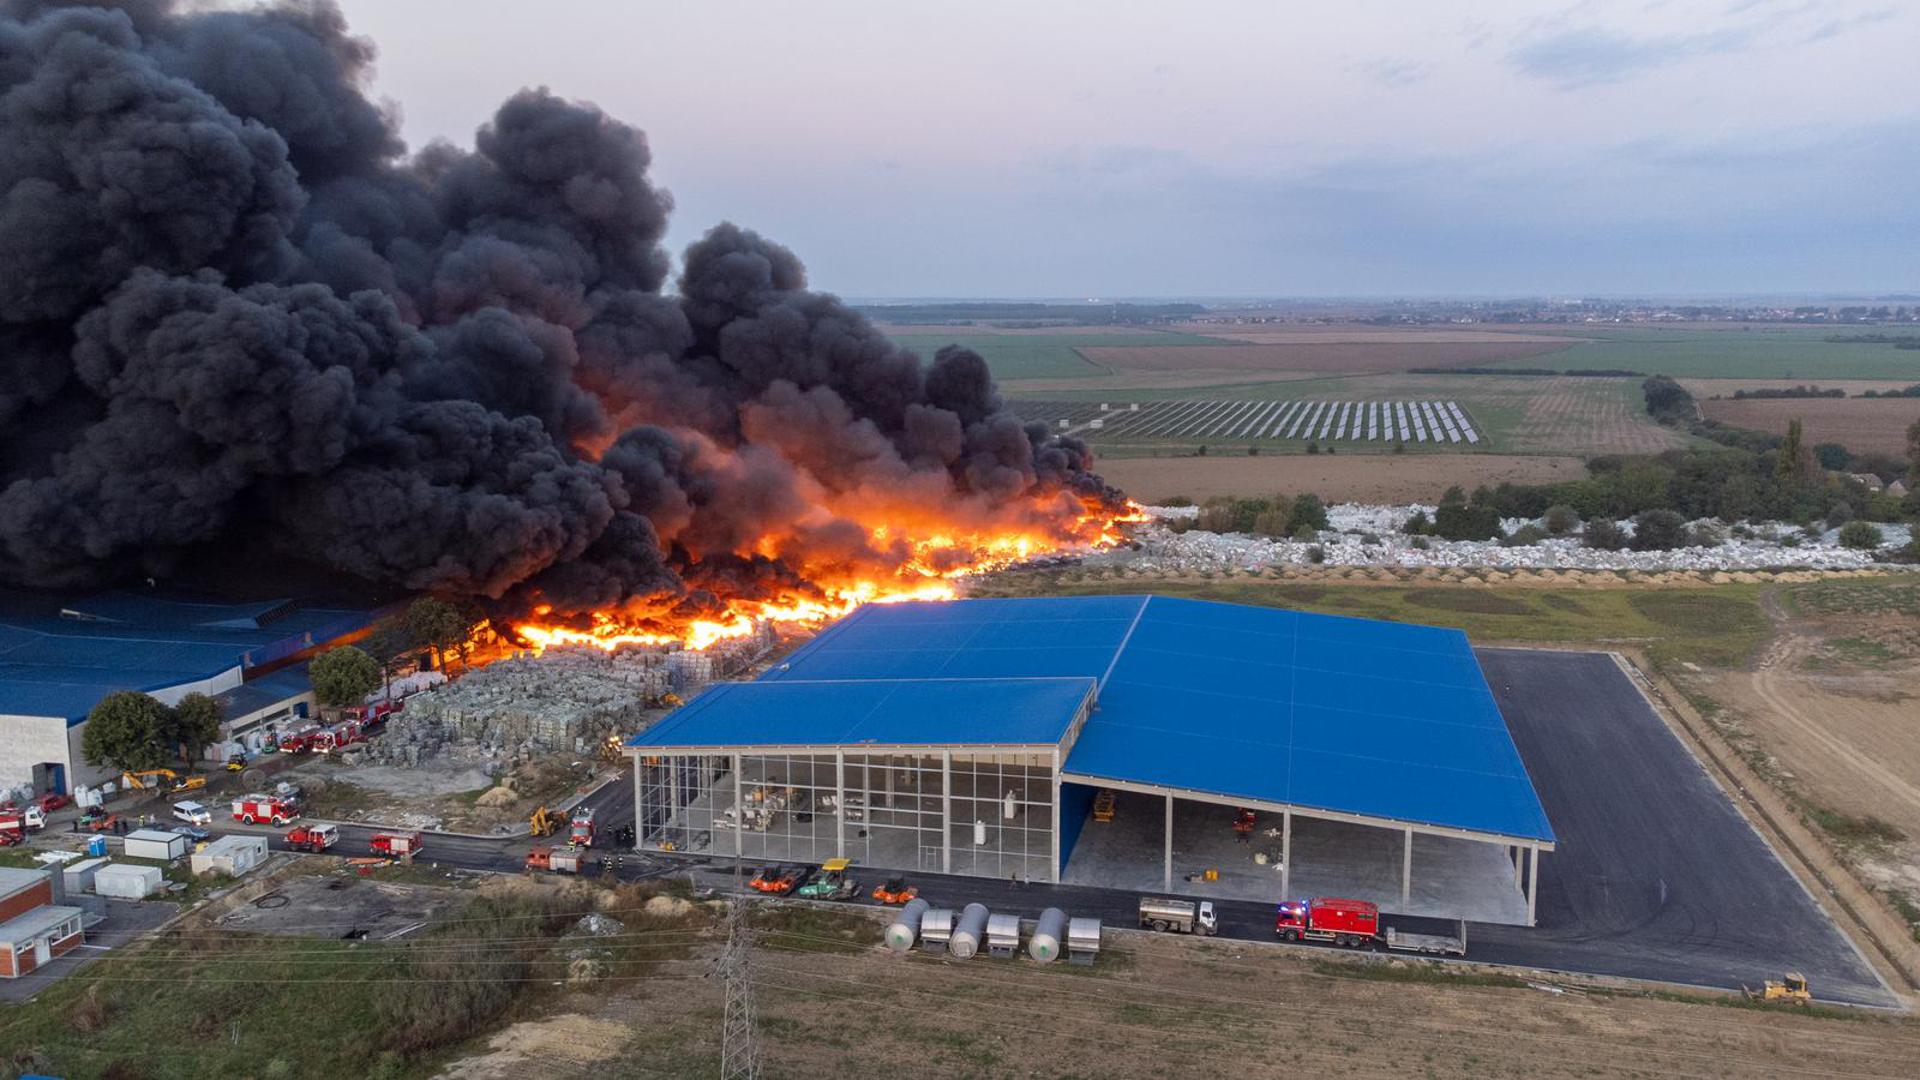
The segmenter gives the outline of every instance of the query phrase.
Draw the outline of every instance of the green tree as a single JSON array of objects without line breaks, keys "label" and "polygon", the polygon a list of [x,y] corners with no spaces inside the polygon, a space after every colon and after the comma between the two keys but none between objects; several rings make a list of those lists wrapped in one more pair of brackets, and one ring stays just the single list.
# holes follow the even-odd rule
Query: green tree
[{"label": "green tree", "polygon": [[1865,521],[1852,521],[1840,529],[1837,538],[1840,545],[1850,549],[1871,551],[1879,548],[1884,542],[1884,535],[1878,527]]},{"label": "green tree", "polygon": [[418,650],[422,645],[404,619],[388,617],[376,624],[371,633],[360,642],[360,647],[380,663],[387,696],[391,697],[391,679],[403,668],[414,661]]},{"label": "green tree", "polygon": [[1292,504],[1290,518],[1295,530],[1304,525],[1319,530],[1328,528],[1328,519],[1325,505],[1319,496],[1309,493],[1296,497]]},{"label": "green tree", "polygon": [[1543,524],[1547,533],[1553,536],[1562,536],[1573,532],[1580,524],[1579,513],[1573,508],[1563,504],[1548,507],[1543,516]]},{"label": "green tree", "polygon": [[1598,550],[1623,550],[1627,545],[1627,537],[1624,530],[1611,518],[1597,517],[1588,520],[1583,527],[1582,536],[1584,546]]},{"label": "green tree", "polygon": [[1920,491],[1920,420],[1916,420],[1906,431],[1906,455],[1908,462],[1908,485],[1911,490]]},{"label": "green tree", "polygon": [[1663,375],[1655,375],[1645,380],[1642,385],[1647,412],[1657,421],[1664,424],[1685,424],[1695,419],[1696,409],[1693,397],[1673,378]]},{"label": "green tree", "polygon": [[1685,520],[1679,513],[1669,510],[1650,510],[1637,515],[1634,521],[1635,526],[1631,546],[1636,551],[1667,550],[1687,546],[1689,535]]},{"label": "green tree", "polygon": [[432,597],[424,597],[413,602],[406,611],[405,624],[415,641],[430,648],[433,653],[436,667],[445,668],[445,653],[458,647],[468,639],[472,623],[457,605]]},{"label": "green tree", "polygon": [[82,741],[82,753],[89,764],[129,771],[161,767],[168,761],[167,734],[171,722],[168,707],[145,693],[121,691],[106,695],[89,713]]},{"label": "green tree", "polygon": [[309,676],[320,704],[324,706],[344,706],[358,703],[382,684],[381,665],[365,652],[355,646],[343,646],[318,654],[309,666]]},{"label": "green tree", "polygon": [[1797,492],[1808,486],[1815,474],[1818,465],[1813,459],[1811,448],[1805,444],[1802,422],[1797,418],[1789,421],[1787,433],[1776,453],[1775,476],[1783,488],[1790,492]]},{"label": "green tree", "polygon": [[171,710],[166,740],[177,749],[182,759],[190,763],[198,761],[206,747],[220,739],[224,711],[216,699],[202,693],[191,693],[184,696]]}]

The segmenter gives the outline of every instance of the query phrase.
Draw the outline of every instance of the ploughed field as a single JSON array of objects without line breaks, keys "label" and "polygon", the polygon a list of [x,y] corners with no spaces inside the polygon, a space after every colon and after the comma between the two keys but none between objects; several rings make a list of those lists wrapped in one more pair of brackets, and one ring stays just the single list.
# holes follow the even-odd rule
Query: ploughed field
[{"label": "ploughed field", "polygon": [[1920,398],[1800,398],[1788,399],[1703,400],[1698,403],[1705,417],[1738,427],[1784,435],[1791,420],[1801,420],[1807,441],[1839,443],[1856,454],[1877,453],[1900,456],[1905,454],[1907,428],[1920,419]]}]

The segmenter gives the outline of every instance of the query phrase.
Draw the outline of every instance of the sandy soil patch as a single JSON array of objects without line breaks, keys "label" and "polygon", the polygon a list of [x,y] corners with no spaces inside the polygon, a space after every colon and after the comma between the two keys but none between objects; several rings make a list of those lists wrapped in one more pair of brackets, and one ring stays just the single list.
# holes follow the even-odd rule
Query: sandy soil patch
[{"label": "sandy soil patch", "polygon": [[1710,400],[1699,402],[1705,416],[1739,427],[1783,434],[1791,420],[1800,418],[1810,442],[1836,442],[1857,453],[1904,454],[1906,429],[1920,418],[1920,398]]},{"label": "sandy soil patch", "polygon": [[1448,486],[1457,484],[1469,489],[1481,483],[1548,483],[1585,477],[1585,466],[1579,458],[1474,454],[1368,455],[1280,455],[1251,457],[1114,458],[1098,460],[1095,470],[1133,497],[1150,503],[1177,496],[1200,500],[1217,495],[1256,495],[1313,492],[1332,502],[1400,503],[1436,500]]},{"label": "sandy soil patch", "polygon": [[1402,371],[1416,367],[1448,367],[1471,366],[1544,355],[1570,348],[1573,342],[1563,339],[1551,341],[1326,343],[1245,345],[1089,346],[1078,350],[1089,361],[1119,373],[1155,371],[1262,373],[1324,372],[1348,373]]}]

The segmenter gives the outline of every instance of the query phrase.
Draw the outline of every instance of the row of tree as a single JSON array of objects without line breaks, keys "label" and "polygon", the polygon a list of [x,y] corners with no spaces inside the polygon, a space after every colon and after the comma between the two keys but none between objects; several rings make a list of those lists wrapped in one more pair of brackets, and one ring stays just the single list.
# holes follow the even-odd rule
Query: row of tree
[{"label": "row of tree", "polygon": [[220,739],[223,710],[217,700],[203,693],[189,693],[171,707],[144,692],[122,691],[106,695],[89,713],[82,739],[82,754],[90,764],[129,771],[163,768],[178,761],[197,762],[206,747]]}]

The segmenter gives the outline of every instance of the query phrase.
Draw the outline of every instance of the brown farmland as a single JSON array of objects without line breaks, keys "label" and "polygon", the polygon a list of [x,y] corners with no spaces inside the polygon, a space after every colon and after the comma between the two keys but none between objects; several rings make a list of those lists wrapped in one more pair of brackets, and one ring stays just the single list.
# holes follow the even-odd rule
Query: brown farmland
[{"label": "brown farmland", "polygon": [[1386,327],[1366,325],[1287,324],[1223,324],[1193,322],[1178,324],[1175,328],[1183,332],[1259,344],[1374,343],[1398,344],[1531,342],[1565,344],[1575,339],[1565,335],[1549,335],[1471,328]]},{"label": "brown farmland", "polygon": [[1544,452],[1653,454],[1684,444],[1685,437],[1652,421],[1644,411],[1637,381],[1609,380],[1563,377],[1538,379],[1508,444],[1512,449]]},{"label": "brown farmland", "polygon": [[1549,341],[1454,342],[1320,342],[1289,344],[1126,346],[1092,346],[1078,350],[1091,362],[1117,372],[1204,371],[1243,373],[1287,373],[1310,372],[1345,373],[1397,372],[1419,367],[1468,367],[1545,355],[1570,348],[1573,342],[1564,339]]},{"label": "brown farmland", "polygon": [[1705,417],[1738,427],[1784,435],[1791,420],[1801,419],[1808,442],[1835,442],[1856,453],[1904,454],[1907,427],[1920,420],[1920,398],[1841,399],[1818,398],[1810,399],[1712,400],[1699,402]]},{"label": "brown farmland", "polygon": [[1149,504],[1180,495],[1197,501],[1219,495],[1245,496],[1313,492],[1332,502],[1350,501],[1380,503],[1434,502],[1451,484],[1470,489],[1499,482],[1545,483],[1579,479],[1587,474],[1580,458],[1441,453],[1398,455],[1273,455],[1253,457],[1107,458],[1098,460],[1095,471],[1133,497]]}]

